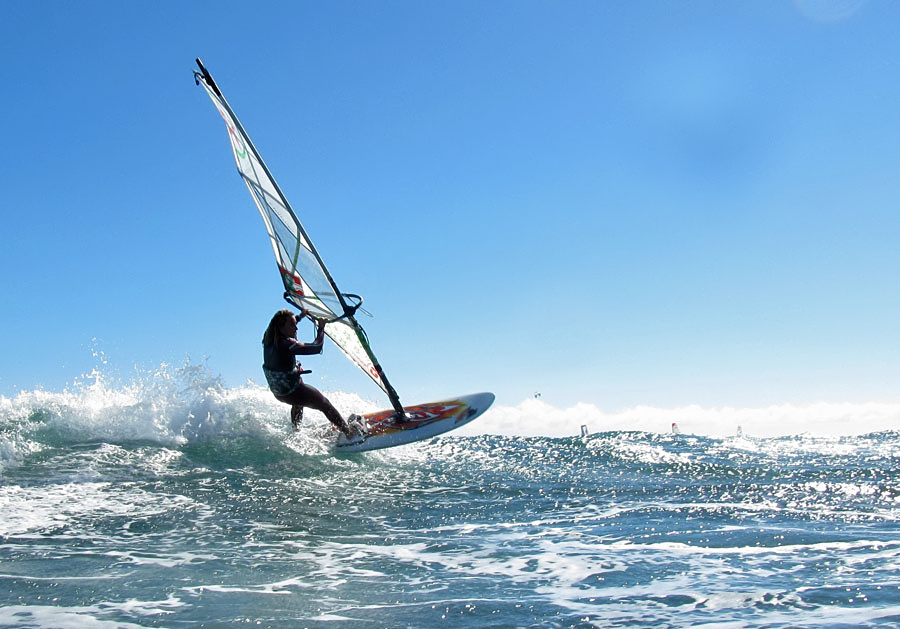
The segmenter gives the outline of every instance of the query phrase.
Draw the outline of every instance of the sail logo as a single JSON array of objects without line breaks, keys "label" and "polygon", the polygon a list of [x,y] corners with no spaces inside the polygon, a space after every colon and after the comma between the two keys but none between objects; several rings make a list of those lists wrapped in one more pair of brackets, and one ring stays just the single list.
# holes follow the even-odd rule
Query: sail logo
[{"label": "sail logo", "polygon": [[217,106],[217,109],[224,120],[230,137],[232,142],[233,149],[237,157],[241,160],[247,159],[247,153],[246,146],[243,140],[231,118],[222,108]]},{"label": "sail logo", "polygon": [[279,265],[279,269],[281,273],[285,287],[294,294],[298,296],[304,296],[302,281],[300,277],[294,273]]}]

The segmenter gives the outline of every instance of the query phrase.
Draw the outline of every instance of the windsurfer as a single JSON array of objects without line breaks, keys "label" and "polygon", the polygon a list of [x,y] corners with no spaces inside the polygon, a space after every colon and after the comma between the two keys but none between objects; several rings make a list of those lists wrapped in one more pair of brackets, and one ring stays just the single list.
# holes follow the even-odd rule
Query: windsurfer
[{"label": "windsurfer", "polygon": [[[277,400],[291,405],[291,420],[295,431],[299,428],[304,408],[308,407],[323,413],[327,419],[349,438],[353,437],[355,432],[351,425],[319,390],[302,382],[301,366],[296,361],[296,355],[310,355],[322,353],[325,330],[324,323],[316,319],[317,329],[315,340],[311,343],[301,343],[296,339],[298,319],[290,310],[285,309],[277,312],[270,321],[262,340],[264,356],[263,369],[270,389]],[[299,314],[301,319],[308,314],[305,310]]]}]

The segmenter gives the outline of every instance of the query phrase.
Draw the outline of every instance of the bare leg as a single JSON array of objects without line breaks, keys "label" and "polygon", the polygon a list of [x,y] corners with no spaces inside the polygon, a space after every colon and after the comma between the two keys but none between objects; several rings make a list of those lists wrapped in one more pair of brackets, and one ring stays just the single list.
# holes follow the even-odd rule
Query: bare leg
[{"label": "bare leg", "polygon": [[293,428],[295,431],[299,430],[300,426],[303,416],[303,411],[304,407],[298,404],[294,404],[291,408],[291,420]]},{"label": "bare leg", "polygon": [[347,436],[351,436],[351,431],[346,421],[332,404],[318,389],[302,383],[291,395],[283,397],[275,396],[281,401],[292,405],[291,419],[296,429],[299,424],[299,419],[294,423],[295,413],[294,409],[299,409],[301,418],[303,406],[322,412],[330,422]]},{"label": "bare leg", "polygon": [[307,388],[314,392],[309,397],[309,403],[306,405],[323,413],[329,421],[347,436],[350,437],[351,433],[346,421],[339,412],[324,395],[316,389],[307,385]]}]

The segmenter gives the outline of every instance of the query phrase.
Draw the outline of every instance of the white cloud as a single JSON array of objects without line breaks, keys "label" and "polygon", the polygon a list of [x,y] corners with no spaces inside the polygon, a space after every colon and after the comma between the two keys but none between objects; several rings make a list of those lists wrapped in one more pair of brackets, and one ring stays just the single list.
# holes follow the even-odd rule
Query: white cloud
[{"label": "white cloud", "polygon": [[758,408],[717,407],[707,408],[694,405],[672,408],[638,406],[615,412],[606,412],[591,404],[580,403],[567,408],[556,408],[538,399],[528,399],[516,406],[494,406],[475,421],[460,430],[457,434],[495,434],[529,436],[579,436],[581,426],[586,425],[591,432],[635,430],[659,433],[669,433],[674,422],[682,433],[717,437],[734,436],[740,428],[746,436],[772,437],[805,433],[824,436],[845,436],[900,429],[900,403],[818,403],[802,405],[784,404]]}]

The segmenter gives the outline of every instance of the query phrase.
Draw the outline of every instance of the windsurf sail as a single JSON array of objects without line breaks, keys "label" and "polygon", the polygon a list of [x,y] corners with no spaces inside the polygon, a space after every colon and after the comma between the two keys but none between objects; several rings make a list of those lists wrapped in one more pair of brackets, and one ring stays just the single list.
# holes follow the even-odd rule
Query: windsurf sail
[{"label": "windsurf sail", "polygon": [[239,174],[247,186],[265,224],[285,290],[284,299],[301,309],[306,309],[312,317],[327,321],[325,328],[327,336],[388,395],[395,410],[404,414],[398,395],[388,381],[370,346],[365,332],[354,316],[362,301],[359,296],[341,292],[294,211],[218,87],[201,61],[197,59],[199,70],[194,71],[195,83],[202,85],[225,122]]}]

